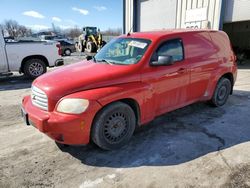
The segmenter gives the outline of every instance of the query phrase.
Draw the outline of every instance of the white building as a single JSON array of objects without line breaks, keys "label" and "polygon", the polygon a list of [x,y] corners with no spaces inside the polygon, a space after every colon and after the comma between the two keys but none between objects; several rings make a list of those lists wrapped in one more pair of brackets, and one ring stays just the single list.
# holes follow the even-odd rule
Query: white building
[{"label": "white building", "polygon": [[243,47],[250,47],[250,0],[124,0],[124,33],[130,32],[167,29],[172,28],[206,28],[208,29],[223,30],[227,32],[234,46]]}]

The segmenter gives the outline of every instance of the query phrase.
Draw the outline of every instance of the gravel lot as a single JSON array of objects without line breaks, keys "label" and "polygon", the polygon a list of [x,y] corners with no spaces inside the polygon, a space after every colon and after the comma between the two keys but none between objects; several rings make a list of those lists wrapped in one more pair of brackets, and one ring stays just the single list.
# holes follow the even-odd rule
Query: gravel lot
[{"label": "gravel lot", "polygon": [[[15,75],[9,78],[0,78],[0,144],[0,187],[78,187],[82,188],[93,187],[117,187],[121,188],[134,187],[145,187],[149,188],[166,187],[250,187],[250,70],[245,66],[239,69],[237,82],[233,94],[226,105],[220,108],[213,108],[203,103],[194,104],[159,117],[135,133],[130,143],[118,151],[103,151],[93,145],[85,146],[60,148],[50,139],[31,126],[25,126],[20,116],[20,105],[22,97],[30,93],[31,80],[26,80],[23,76]],[[77,55],[65,58],[66,64],[74,62],[85,57]]]}]

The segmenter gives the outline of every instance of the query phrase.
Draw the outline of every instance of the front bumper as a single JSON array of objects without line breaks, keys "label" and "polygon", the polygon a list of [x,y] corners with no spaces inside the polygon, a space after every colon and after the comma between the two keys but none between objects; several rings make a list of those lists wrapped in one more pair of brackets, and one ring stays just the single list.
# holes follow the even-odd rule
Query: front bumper
[{"label": "front bumper", "polygon": [[64,144],[75,145],[84,145],[89,143],[91,127],[95,114],[100,107],[100,105],[96,102],[91,102],[92,108],[88,110],[82,114],[78,115],[67,114],[56,112],[57,111],[50,112],[42,110],[36,107],[32,104],[30,96],[26,96],[22,102],[22,115],[27,125],[32,125],[40,131],[44,133],[51,138],[57,142]]}]

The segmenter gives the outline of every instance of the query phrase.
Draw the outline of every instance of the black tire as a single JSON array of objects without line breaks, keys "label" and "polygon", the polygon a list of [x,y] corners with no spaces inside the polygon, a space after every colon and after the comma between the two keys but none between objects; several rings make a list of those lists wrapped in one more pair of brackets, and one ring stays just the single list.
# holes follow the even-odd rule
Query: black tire
[{"label": "black tire", "polygon": [[84,47],[83,42],[78,42],[77,48],[76,48],[78,52],[84,52],[85,50],[85,45]]},{"label": "black tire", "polygon": [[216,107],[223,106],[226,102],[227,101],[230,94],[232,85],[231,81],[227,78],[222,77],[218,82],[212,98],[210,102],[210,104],[211,104]]},{"label": "black tire", "polygon": [[79,46],[78,42],[75,42],[75,49],[78,50],[78,44]]},{"label": "black tire", "polygon": [[26,61],[23,68],[24,75],[28,77],[33,79],[38,77],[47,72],[47,68],[45,62],[40,59],[29,59],[31,60]]},{"label": "black tire", "polygon": [[94,43],[90,41],[88,41],[86,47],[86,51],[90,53],[96,52],[96,48]]},{"label": "black tire", "polygon": [[102,41],[102,44],[98,47],[97,51],[98,53],[101,49],[103,47],[107,44],[106,43],[105,41]]},{"label": "black tire", "polygon": [[101,47],[105,46],[106,45],[106,41],[102,41],[102,43]]},{"label": "black tire", "polygon": [[129,141],[133,134],[135,129],[136,122],[136,118],[134,112],[131,107],[124,103],[120,102],[116,102],[103,108],[97,115],[95,118],[92,129],[91,134],[92,141],[101,148],[105,150],[112,150],[121,148],[124,145]]},{"label": "black tire", "polygon": [[70,49],[65,49],[64,52],[65,57],[66,56],[70,56],[72,52]]}]

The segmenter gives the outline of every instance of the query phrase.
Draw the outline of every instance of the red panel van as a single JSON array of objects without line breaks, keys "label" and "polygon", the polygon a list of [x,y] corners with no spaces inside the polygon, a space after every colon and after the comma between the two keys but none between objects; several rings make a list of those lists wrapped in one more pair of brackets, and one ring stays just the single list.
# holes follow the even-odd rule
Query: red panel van
[{"label": "red panel van", "polygon": [[198,101],[208,101],[215,106],[223,106],[232,92],[237,73],[236,59],[227,35],[223,31],[201,30],[165,30],[166,31],[132,33],[115,38],[104,47],[90,60],[72,64],[46,74],[36,79],[32,85],[32,95],[24,97],[22,104],[22,113],[26,123],[32,125],[59,143],[72,145],[87,144],[91,140],[101,148],[109,150],[119,148],[129,141],[136,127],[145,124],[161,114],[177,109]]}]

